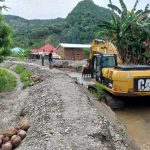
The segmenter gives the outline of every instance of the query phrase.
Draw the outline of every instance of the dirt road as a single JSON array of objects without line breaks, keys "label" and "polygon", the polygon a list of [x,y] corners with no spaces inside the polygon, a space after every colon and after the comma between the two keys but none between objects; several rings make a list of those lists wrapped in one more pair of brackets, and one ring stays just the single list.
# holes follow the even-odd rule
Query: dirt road
[{"label": "dirt road", "polygon": [[[38,65],[26,63],[18,62],[6,62],[7,66],[12,66],[17,63],[21,63],[25,68],[32,71],[34,75],[37,75],[43,78],[43,82],[42,82],[22,91],[14,100],[13,98],[14,103],[10,107],[4,108],[0,108],[0,116],[4,112],[7,114],[5,123],[6,123],[5,127],[7,127],[11,124],[16,125],[20,118],[24,116],[28,118],[31,127],[29,128],[27,137],[23,140],[21,144],[16,150],[71,150],[78,150],[76,149],[85,150],[135,150],[139,148],[128,139],[126,135],[121,134],[122,130],[118,130],[117,126],[108,119],[103,112],[96,109],[93,103],[94,98],[85,88],[80,85],[76,84],[73,79],[61,71],[54,69],[50,70],[46,67],[42,67]],[[4,102],[9,106],[9,99]],[[11,114],[11,117],[8,115]],[[1,119],[0,122],[1,125]]]}]

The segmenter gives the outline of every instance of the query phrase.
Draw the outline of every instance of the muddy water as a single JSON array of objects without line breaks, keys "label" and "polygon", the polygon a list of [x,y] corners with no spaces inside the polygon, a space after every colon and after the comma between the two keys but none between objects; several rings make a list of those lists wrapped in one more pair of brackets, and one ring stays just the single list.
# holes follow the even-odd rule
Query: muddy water
[{"label": "muddy water", "polygon": [[[134,105],[126,106],[127,107],[123,110],[116,111],[116,114],[119,119],[124,123],[127,128],[127,130],[129,134],[136,142],[139,146],[140,146],[141,150],[150,150],[150,105],[147,98],[147,100],[143,101],[141,105],[140,103],[136,104],[136,100]],[[129,105],[129,102],[128,103]]]}]

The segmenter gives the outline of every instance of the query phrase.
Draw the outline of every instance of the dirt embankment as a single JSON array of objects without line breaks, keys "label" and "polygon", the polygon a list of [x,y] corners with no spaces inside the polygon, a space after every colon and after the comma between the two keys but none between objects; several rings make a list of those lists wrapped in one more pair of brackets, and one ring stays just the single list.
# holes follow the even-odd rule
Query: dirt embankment
[{"label": "dirt embankment", "polygon": [[[109,118],[105,116],[106,112],[100,111],[96,109],[93,103],[94,97],[85,89],[81,86],[77,84],[67,75],[61,71],[54,69],[50,70],[46,67],[42,67],[34,64],[25,63],[21,64],[27,69],[32,71],[34,75],[38,75],[42,77],[44,81],[29,88],[23,91],[13,100],[9,99],[5,99],[0,103],[5,103],[8,105],[7,109],[0,106],[0,119],[0,123],[6,124],[5,127],[17,124],[18,120],[22,117],[27,117],[30,123],[30,127],[28,131],[27,137],[23,140],[21,144],[16,150],[54,150],[63,149],[74,150],[79,149],[83,150],[87,149],[98,150],[137,150],[138,148],[135,144],[128,140],[126,135],[122,134],[124,131],[119,129],[115,124],[111,122]],[[18,62],[6,62],[7,66],[11,66]],[[5,122],[1,119],[4,117],[1,116],[2,112],[5,112]],[[109,110],[108,114],[114,113]],[[11,101],[11,106],[9,105]],[[11,117],[8,115],[11,114]]]}]

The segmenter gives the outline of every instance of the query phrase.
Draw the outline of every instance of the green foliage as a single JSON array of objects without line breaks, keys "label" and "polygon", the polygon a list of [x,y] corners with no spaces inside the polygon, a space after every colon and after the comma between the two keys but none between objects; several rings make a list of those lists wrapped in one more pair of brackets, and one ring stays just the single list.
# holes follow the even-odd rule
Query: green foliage
[{"label": "green foliage", "polygon": [[11,35],[12,31],[10,27],[5,23],[4,22],[3,20],[2,9],[7,7],[3,5],[2,4],[1,2],[4,2],[4,0],[0,0],[0,58],[0,63],[3,61],[4,57],[8,55],[9,53],[9,47],[11,43]]},{"label": "green foliage", "polygon": [[9,56],[15,57],[19,58],[19,59],[24,61],[25,60],[30,56],[31,56],[31,52],[32,54],[31,50],[27,49],[21,49],[20,47],[19,51],[11,51]]},{"label": "green foliage", "polygon": [[116,118],[115,123],[118,125],[123,125],[123,122],[121,120],[117,119]]},{"label": "green foliage", "polygon": [[9,91],[15,88],[16,86],[16,79],[12,74],[8,72],[4,69],[1,69],[0,67],[0,92],[7,91]]},{"label": "green foliage", "polygon": [[92,0],[86,0],[79,2],[77,5],[71,12],[64,21],[64,29],[61,34],[61,40],[62,42],[77,43],[89,43],[94,39],[97,32],[102,29],[98,27],[99,22],[103,20],[106,21],[106,20],[110,20],[112,13],[110,10],[102,7],[100,7],[94,4]]},{"label": "green foliage", "polygon": [[23,49],[19,51],[19,54],[25,57],[29,57],[31,54],[32,53],[31,50],[27,49]]},{"label": "green foliage", "polygon": [[[148,17],[148,15],[150,12],[150,11],[147,5],[145,8],[145,10],[136,10],[136,7],[139,1],[137,0],[136,1],[134,6],[132,10],[131,11],[127,10],[127,8],[123,0],[119,0],[120,2],[121,8],[110,3],[108,6],[115,12],[116,12],[117,16],[114,14],[110,22],[106,21],[104,21],[98,26],[105,28],[105,30],[98,35],[102,35],[104,32],[106,36],[107,34],[108,39],[110,39],[115,43],[118,48],[120,54],[122,58],[122,60],[126,61],[126,59],[128,56],[128,52],[134,53],[140,56],[145,52],[145,47],[143,43],[150,38],[150,21]],[[130,62],[132,61],[131,59]]]},{"label": "green foliage", "polygon": [[17,16],[7,15],[5,17],[5,21],[12,26],[14,30],[13,41],[13,47],[21,47],[25,49],[27,48],[30,49],[38,48],[46,43],[50,43],[54,45],[56,47],[59,41],[59,37],[62,26],[60,25],[63,21],[63,19],[61,18],[46,20],[38,20],[40,19],[32,20],[28,20]]},{"label": "green foliage", "polygon": [[98,99],[99,100],[101,101],[104,97],[105,99],[104,91],[103,93],[104,87],[104,85],[98,82],[96,82],[96,90],[95,88],[93,89],[91,88],[89,89]]},{"label": "green foliage", "polygon": [[20,75],[21,81],[22,81],[24,85],[23,86],[24,89],[29,86],[30,86],[31,82],[30,77],[32,76],[32,72],[29,71],[25,69],[22,65],[18,64],[17,64],[14,70],[16,73]]},{"label": "green foliage", "polygon": [[103,29],[98,27],[99,22],[103,20],[107,21],[111,19],[112,11],[108,9],[95,5],[92,0],[86,0],[79,2],[77,5],[71,12],[67,17],[66,19],[56,18],[58,19],[44,20],[27,20],[20,17],[14,16],[9,16],[11,15],[5,16],[5,18],[6,22],[11,25],[14,29],[13,41],[13,47],[21,47],[25,49],[27,48],[30,49],[36,49],[40,47],[46,43],[50,43],[55,46],[57,46],[60,42],[79,43],[89,43],[96,37],[96,33],[100,30],[102,30]]},{"label": "green foliage", "polygon": [[96,82],[96,86],[97,92],[96,92],[99,99],[100,100],[104,98],[105,96],[103,92],[104,86],[103,84]]},{"label": "green foliage", "polygon": [[32,54],[31,50],[27,49],[20,49],[20,51],[16,52],[11,52],[10,56],[11,55],[13,57],[17,57],[21,59],[22,60],[24,60],[30,56],[31,56],[31,52]]},{"label": "green foliage", "polygon": [[119,129],[118,131],[117,129],[117,134],[118,134],[123,137],[126,136],[126,131],[125,133],[124,129]]}]

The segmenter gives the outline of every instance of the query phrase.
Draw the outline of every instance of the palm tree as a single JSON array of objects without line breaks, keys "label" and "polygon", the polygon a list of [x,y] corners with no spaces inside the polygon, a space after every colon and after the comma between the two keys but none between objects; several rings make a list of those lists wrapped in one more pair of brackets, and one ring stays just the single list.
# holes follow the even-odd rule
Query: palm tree
[{"label": "palm tree", "polygon": [[127,8],[123,0],[119,0],[121,7],[121,8],[113,4],[111,0],[109,0],[110,4],[108,4],[108,7],[112,9],[114,13],[113,14],[111,22],[108,22],[104,21],[98,26],[106,28],[105,29],[104,31],[107,35],[107,36],[111,37],[112,41],[116,44],[117,47],[122,60],[126,61],[126,56],[128,51],[141,55],[144,51],[143,47],[144,47],[143,43],[146,39],[150,38],[150,30],[149,25],[150,23],[148,19],[148,14],[150,13],[149,6],[147,4],[144,10],[136,10],[136,8],[139,2],[139,0],[136,0],[136,1],[132,10],[130,12]]}]

